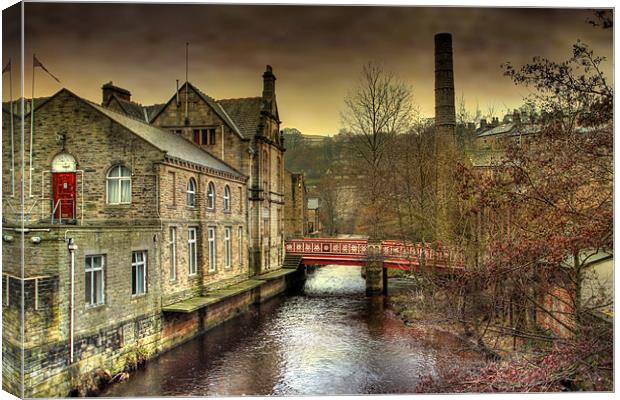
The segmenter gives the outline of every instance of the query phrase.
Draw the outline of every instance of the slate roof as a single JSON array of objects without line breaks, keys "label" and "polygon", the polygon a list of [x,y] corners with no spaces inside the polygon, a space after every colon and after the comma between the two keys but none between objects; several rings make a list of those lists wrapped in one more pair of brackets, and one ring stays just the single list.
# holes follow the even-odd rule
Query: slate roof
[{"label": "slate roof", "polygon": [[122,110],[128,115],[134,118],[147,122],[149,122],[154,115],[156,114],[163,108],[164,104],[157,104],[146,106],[140,104],[135,102],[125,100],[114,94],[112,96],[119,104]]},{"label": "slate roof", "polygon": [[254,137],[258,130],[258,126],[260,122],[261,112],[263,108],[262,97],[251,97],[247,98],[225,99],[216,102],[221,105],[236,123],[244,137],[249,138]]},{"label": "slate roof", "polygon": [[[199,95],[202,100],[206,102],[223,121],[238,135],[242,138],[244,137],[234,120],[229,116],[227,112],[219,103],[196,87],[189,82],[186,82],[178,89],[179,93],[183,91],[186,85]],[[167,103],[158,105],[148,106],[149,120],[152,123],[162,110],[176,98],[176,91],[175,95],[170,98]]]},{"label": "slate roof", "polygon": [[156,104],[145,106],[144,107],[146,110],[148,117],[149,121],[151,121],[153,117],[157,114],[164,108],[165,104],[166,103],[162,103],[160,104]]},{"label": "slate roof", "polygon": [[479,134],[478,136],[482,137],[483,136],[489,136],[506,133],[510,132],[515,126],[513,123],[509,123],[505,124],[502,124],[485,131]]},{"label": "slate roof", "polygon": [[166,151],[167,156],[190,162],[199,165],[228,173],[240,178],[246,177],[245,176],[227,164],[200,147],[196,146],[180,136],[158,128],[145,122],[138,120],[103,107],[84,99],[81,99],[97,110],[162,151]]},{"label": "slate roof", "polygon": [[243,134],[235,122],[224,108],[217,102],[212,98],[204,93],[199,89],[191,84],[192,83],[187,82],[191,88],[215,111],[218,116],[226,122],[237,134],[243,138]]},{"label": "slate roof", "polygon": [[540,131],[540,126],[536,124],[527,123],[518,125],[514,123],[505,123],[492,128],[488,130],[482,132],[478,134],[478,137],[483,137],[496,135],[509,133],[511,135],[517,135],[522,134],[522,135],[535,133]]},{"label": "slate roof", "polygon": [[[13,110],[14,116],[21,116],[21,98],[14,100],[13,101]],[[49,97],[44,97],[34,98],[35,108],[39,106],[50,98],[52,96],[47,96]],[[25,99],[24,108],[25,106],[25,115],[28,115],[30,111],[30,99]],[[10,113],[10,102],[2,102],[2,107],[4,112]],[[36,112],[35,115],[36,118]]]}]

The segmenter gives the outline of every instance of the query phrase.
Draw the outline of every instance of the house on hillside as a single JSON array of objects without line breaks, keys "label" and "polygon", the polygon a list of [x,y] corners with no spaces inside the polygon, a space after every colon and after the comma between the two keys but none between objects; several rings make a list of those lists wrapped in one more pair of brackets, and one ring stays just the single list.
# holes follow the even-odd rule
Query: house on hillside
[{"label": "house on hillside", "polygon": [[308,197],[307,201],[308,219],[308,224],[307,231],[308,229],[308,234],[313,235],[319,234],[322,230],[322,226],[320,218],[320,201],[318,197]]}]

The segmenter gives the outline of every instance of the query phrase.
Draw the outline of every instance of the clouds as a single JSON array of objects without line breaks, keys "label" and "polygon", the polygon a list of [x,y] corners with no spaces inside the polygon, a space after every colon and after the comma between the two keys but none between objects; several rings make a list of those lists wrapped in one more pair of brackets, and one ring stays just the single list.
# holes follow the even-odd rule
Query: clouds
[{"label": "clouds", "polygon": [[[347,88],[353,86],[361,65],[371,59],[381,61],[414,87],[417,101],[424,115],[433,115],[433,35],[440,31],[451,31],[454,36],[456,90],[468,99],[510,105],[517,104],[521,95],[501,74],[498,66],[507,60],[519,65],[538,55],[561,59],[569,55],[571,43],[580,38],[590,43],[605,55],[612,56],[612,31],[595,30],[584,22],[589,14],[587,10],[382,7],[201,5],[36,3],[26,3],[25,32],[27,43],[26,58],[34,51],[49,68],[59,75],[65,86],[97,102],[101,84],[110,80],[131,90],[136,100],[145,103],[161,102],[173,93],[175,79],[184,79],[184,43],[190,41],[190,80],[214,97],[254,96],[260,93],[262,72],[266,63],[273,65],[278,79],[278,96],[281,114],[286,126],[295,126],[307,133],[334,133],[340,128],[338,113]],[[59,88],[42,79],[37,95],[51,94]],[[15,53],[17,49],[5,46],[3,58]]]}]

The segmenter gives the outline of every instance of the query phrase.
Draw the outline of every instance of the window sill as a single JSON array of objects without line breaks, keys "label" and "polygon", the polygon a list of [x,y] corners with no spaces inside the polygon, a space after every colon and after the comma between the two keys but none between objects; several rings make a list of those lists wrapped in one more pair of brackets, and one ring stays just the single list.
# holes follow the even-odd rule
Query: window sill
[{"label": "window sill", "polygon": [[211,270],[207,271],[207,275],[209,276],[214,275],[216,275],[218,271],[216,268],[215,270]]},{"label": "window sill", "polygon": [[131,300],[138,300],[143,298],[147,296],[147,292],[143,292],[145,293],[133,294],[131,296]]},{"label": "window sill", "polygon": [[99,303],[101,304],[86,305],[85,308],[87,311],[100,309],[104,309],[106,305],[106,303]]},{"label": "window sill", "polygon": [[214,213],[216,211],[215,208],[206,208],[206,211],[212,213]]},{"label": "window sill", "polygon": [[188,274],[188,279],[195,279],[199,276],[198,275],[197,273],[191,273],[193,274]]},{"label": "window sill", "polygon": [[114,204],[106,203],[105,207],[106,206],[108,208],[129,208],[131,207],[131,203],[122,203]]}]

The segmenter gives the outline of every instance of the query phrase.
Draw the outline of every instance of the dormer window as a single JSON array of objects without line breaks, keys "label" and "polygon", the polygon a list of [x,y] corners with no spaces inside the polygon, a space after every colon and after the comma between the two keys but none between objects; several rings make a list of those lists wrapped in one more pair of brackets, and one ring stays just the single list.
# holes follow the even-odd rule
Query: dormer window
[{"label": "dormer window", "polygon": [[211,145],[215,145],[216,143],[216,129],[212,129],[214,128],[210,129],[209,130],[209,144]]},{"label": "dormer window", "polygon": [[192,139],[195,144],[202,145],[216,145],[216,128],[202,128],[200,129],[193,129],[193,134]]}]

